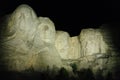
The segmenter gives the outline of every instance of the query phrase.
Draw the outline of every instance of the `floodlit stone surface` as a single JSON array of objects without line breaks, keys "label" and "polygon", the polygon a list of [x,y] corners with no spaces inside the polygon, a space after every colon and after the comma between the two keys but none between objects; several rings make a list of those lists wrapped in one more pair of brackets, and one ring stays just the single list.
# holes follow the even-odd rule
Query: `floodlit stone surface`
[{"label": "floodlit stone surface", "polygon": [[41,49],[40,53],[38,53],[36,57],[37,57],[35,63],[33,62],[34,65],[33,66],[36,71],[41,70],[45,70],[49,67],[50,70],[54,69],[54,67],[61,68],[62,66],[62,64],[60,56],[58,53],[58,52],[55,47],[56,46],[52,45],[46,44],[44,48]]},{"label": "floodlit stone surface", "polygon": [[39,17],[39,23],[40,23],[38,27],[39,28],[39,32],[38,37],[39,35],[41,39],[45,42],[53,44],[55,43],[55,35],[56,33],[54,24],[49,18],[45,17]]},{"label": "floodlit stone surface", "polygon": [[60,67],[62,64],[60,57],[54,45],[53,46],[55,39],[55,28],[53,22],[48,18],[39,17],[38,19],[34,11],[29,6],[25,5],[22,5],[18,7],[9,18],[8,23],[8,25],[4,27],[7,27],[4,33],[6,33],[6,35],[3,35],[2,40],[3,38],[1,45],[3,46],[0,46],[2,51],[1,50],[1,54],[5,54],[3,55],[4,65],[8,67],[6,68],[9,70],[15,70],[20,71],[31,68],[32,66],[35,70],[39,70],[44,68],[44,66],[49,66],[51,69],[53,65],[54,66]]},{"label": "floodlit stone surface", "polygon": [[99,53],[106,53],[107,51],[107,44],[104,42],[103,37],[99,30],[100,29],[83,29],[80,34],[80,40],[82,51],[81,49],[82,53],[81,51],[82,55],[83,56],[87,56]]},{"label": "floodlit stone surface", "polygon": [[69,52],[70,46],[69,39],[70,37],[68,33],[63,31],[58,31],[57,30],[56,35],[55,45],[62,59],[68,59],[69,54],[70,56]]},{"label": "floodlit stone surface", "polygon": [[[103,34],[102,33],[100,29],[93,29],[91,28],[87,29],[83,29],[80,34],[80,35],[72,37],[70,37],[69,33],[68,33],[64,31],[56,31],[55,28],[54,24],[49,18],[45,17],[37,17],[34,11],[29,6],[25,5],[21,5],[9,16],[8,17],[6,25],[2,25],[2,29],[0,33],[0,66],[1,66],[11,71],[22,71],[27,69],[32,68],[37,71],[41,70],[54,69],[55,67],[59,68],[63,67],[72,72],[72,68],[70,66],[71,63],[76,63],[77,65],[77,69],[79,70],[85,68],[85,69],[90,68],[92,69],[95,74],[97,70],[104,70],[105,73],[110,70],[114,69],[119,62],[116,62],[120,59],[116,53],[117,52],[111,51],[115,49],[110,49],[108,48],[112,48],[111,41],[109,41],[107,35]],[[106,43],[108,41],[109,45]],[[111,56],[111,53],[115,53],[113,54]]]},{"label": "floodlit stone surface", "polygon": [[81,47],[80,42],[78,36],[74,36],[76,37],[70,37],[69,39],[70,43],[69,54],[67,55],[69,59],[78,59],[82,56],[79,54],[81,54],[80,50],[81,52]]}]

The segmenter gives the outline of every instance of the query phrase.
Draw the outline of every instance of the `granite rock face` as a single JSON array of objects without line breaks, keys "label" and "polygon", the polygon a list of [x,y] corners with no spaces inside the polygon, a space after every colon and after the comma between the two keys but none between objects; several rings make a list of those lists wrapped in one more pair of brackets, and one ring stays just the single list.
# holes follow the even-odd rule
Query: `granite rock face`
[{"label": "granite rock face", "polygon": [[58,31],[57,30],[56,35],[55,45],[62,59],[79,59],[81,55],[80,56],[81,47],[78,36],[73,37],[69,37],[71,36],[66,32],[62,31]]},{"label": "granite rock face", "polygon": [[[14,11],[8,19],[8,25],[3,27],[6,27],[4,31],[4,33],[6,34],[2,35],[2,39],[1,46],[0,45],[1,52],[0,54],[3,54],[2,60],[4,60],[4,66],[6,66],[8,70],[11,70],[16,71],[14,70],[21,71],[32,67],[36,70],[39,70],[45,68],[42,66],[49,66],[51,69],[53,65],[54,66],[60,67],[62,64],[61,59],[58,53],[58,52],[53,44],[54,44],[55,38],[55,28],[53,22],[48,18],[39,17],[38,19],[34,11],[29,6],[25,5],[21,5]],[[3,65],[2,62],[1,64]]]},{"label": "granite rock face", "polygon": [[102,65],[105,65],[108,59],[109,58],[105,55],[109,55],[108,50],[109,47],[108,46],[104,40],[102,34],[101,35],[101,30],[99,29],[94,29],[90,28],[88,29],[83,29],[80,34],[79,37],[79,38],[81,45],[81,61],[78,65],[79,70],[80,69],[87,68],[85,69],[89,68],[93,69],[93,73],[94,72],[100,69],[100,70],[104,70],[102,69],[106,67]]},{"label": "granite rock face", "polygon": [[[100,29],[93,29],[91,28],[87,29],[83,29],[80,34],[80,35],[72,37],[70,37],[69,33],[68,33],[64,31],[56,31],[55,28],[54,24],[49,18],[45,17],[37,17],[33,9],[26,5],[21,5],[9,16],[8,17],[6,25],[1,26],[3,27],[2,31],[0,35],[0,65],[1,65],[11,71],[23,71],[32,67],[35,71],[41,70],[45,70],[49,67],[50,69],[54,69],[54,67],[60,68],[63,67],[71,69],[69,65],[63,64],[65,60],[71,63],[75,61],[77,62],[77,65],[78,69],[87,68],[92,68],[94,72],[98,69],[103,69],[108,67],[109,68],[106,64],[111,65],[111,59],[113,58],[108,58],[109,53],[108,52],[109,47],[107,43],[105,41]],[[116,63],[114,62],[114,60],[112,64]]]},{"label": "granite rock face", "polygon": [[70,47],[68,57],[70,59],[79,59],[81,56],[81,46],[78,36],[74,36],[76,37],[71,37],[69,38],[70,42]]},{"label": "granite rock face", "polygon": [[80,40],[82,50],[81,53],[82,51],[82,56],[86,56],[93,55],[99,53],[106,53],[107,52],[107,48],[108,48],[107,44],[104,42],[103,37],[99,29],[83,29],[80,34],[79,40]]},{"label": "granite rock face", "polygon": [[69,39],[70,37],[68,33],[63,31],[58,31],[57,30],[56,35],[55,45],[62,59],[68,59],[69,52],[70,46]]},{"label": "granite rock face", "polygon": [[39,34],[38,34],[43,41],[48,43],[53,44],[55,43],[55,35],[56,33],[54,24],[49,18],[45,17],[39,17],[39,26],[38,24],[39,31],[38,29]]}]

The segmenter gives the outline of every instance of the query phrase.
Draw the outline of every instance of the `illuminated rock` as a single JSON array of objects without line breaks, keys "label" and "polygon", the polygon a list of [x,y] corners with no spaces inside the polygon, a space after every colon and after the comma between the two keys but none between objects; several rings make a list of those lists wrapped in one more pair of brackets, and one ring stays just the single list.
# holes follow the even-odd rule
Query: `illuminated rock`
[{"label": "illuminated rock", "polygon": [[95,29],[89,28],[91,29],[83,29],[80,34],[79,38],[81,45],[81,52],[82,58],[81,56],[81,61],[78,65],[78,68],[79,70],[85,68],[85,69],[90,68],[92,69],[95,74],[97,70],[103,70],[107,68],[106,65],[106,64],[108,60],[108,54],[109,56],[108,50],[108,46],[104,40],[103,36],[100,30],[101,29]]},{"label": "illuminated rock", "polygon": [[33,66],[36,71],[43,70],[47,70],[48,66],[50,70],[54,69],[54,67],[57,67],[58,69],[62,67],[62,64],[60,56],[58,53],[58,52],[55,47],[55,46],[50,44],[49,46],[49,44],[45,44],[45,47],[39,50],[42,50],[37,54],[35,55],[38,55],[34,58],[37,58],[34,64],[34,61],[33,63],[34,65]]},{"label": "illuminated rock", "polygon": [[62,59],[79,59],[81,55],[80,56],[80,51],[81,47],[80,46],[80,42],[78,38],[78,36],[72,37],[70,37],[68,33],[63,31],[57,31],[56,36],[55,45]]},{"label": "illuminated rock", "polygon": [[50,19],[41,17],[39,18],[37,18],[37,17],[33,10],[29,6],[25,5],[22,5],[18,7],[11,15],[8,20],[8,25],[4,27],[7,27],[4,33],[6,34],[2,35],[2,40],[0,44],[1,53],[0,54],[4,54],[2,58],[4,66],[7,67],[8,70],[16,71],[20,71],[28,69],[32,67],[35,69],[33,70],[40,70],[45,68],[44,66],[52,68],[52,66],[60,67],[62,64],[60,57],[54,45],[53,46],[55,39],[55,29],[54,25]]},{"label": "illuminated rock", "polygon": [[70,47],[69,43],[69,39],[70,37],[68,33],[63,31],[58,31],[57,30],[56,35],[55,45],[62,59],[68,59],[68,55],[70,55],[69,52]]},{"label": "illuminated rock", "polygon": [[70,66],[67,66],[70,64],[75,62],[77,65],[78,69],[87,68],[92,68],[94,72],[98,69],[104,69],[105,66],[106,68],[106,63],[109,65],[113,61],[109,60],[108,62],[108,57],[106,57],[108,50],[108,46],[105,40],[104,39],[103,35],[100,30],[101,29],[91,29],[93,28],[87,29],[83,29],[80,34],[79,36],[70,37],[70,36],[67,32],[61,31],[56,31],[55,28],[54,24],[49,18],[45,17],[37,17],[34,11],[29,6],[25,5],[21,5],[7,18],[8,23],[2,27],[2,32],[0,32],[0,65],[2,65],[9,70],[14,71],[23,71],[27,69],[32,68],[36,71],[42,70],[53,69],[55,67],[59,68],[63,67],[67,69],[68,70],[72,70]]},{"label": "illuminated rock", "polygon": [[80,34],[80,38],[78,39],[80,39],[81,47],[82,51],[81,49],[82,56],[86,56],[93,55],[99,53],[106,53],[107,51],[107,47],[108,49],[107,45],[103,39],[103,38],[102,34],[101,34],[99,29],[83,29]]},{"label": "illuminated rock", "polygon": [[56,33],[54,24],[49,18],[45,17],[39,17],[39,23],[40,23],[38,27],[39,28],[39,32],[38,37],[39,35],[41,40],[42,38],[42,41],[53,44],[55,43],[55,35]]},{"label": "illuminated rock", "polygon": [[47,43],[53,45],[54,45],[55,41],[55,27],[53,23],[50,19],[45,17],[46,18],[42,17],[40,17],[38,18],[39,22],[38,27],[37,25],[35,29],[37,30],[32,34],[34,35],[33,38],[33,42],[32,43],[34,47],[34,49],[38,49],[39,52],[39,49],[41,49],[46,46],[44,45],[47,44]]},{"label": "illuminated rock", "polygon": [[69,38],[70,42],[69,44],[70,44],[69,54],[67,55],[69,59],[79,59],[81,55],[80,54],[81,49],[80,42],[78,36],[74,36],[76,37],[71,37]]}]

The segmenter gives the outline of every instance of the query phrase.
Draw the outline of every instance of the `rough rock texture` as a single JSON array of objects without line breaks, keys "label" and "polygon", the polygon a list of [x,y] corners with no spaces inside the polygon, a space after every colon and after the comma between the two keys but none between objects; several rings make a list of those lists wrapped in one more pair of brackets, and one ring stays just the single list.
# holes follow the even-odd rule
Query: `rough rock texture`
[{"label": "rough rock texture", "polygon": [[80,63],[76,65],[78,65],[78,69],[80,69],[87,68],[85,69],[90,68],[92,69],[95,74],[97,70],[105,70],[103,69],[107,67],[103,66],[106,64],[108,60],[108,55],[111,53],[108,53],[108,48],[109,48],[106,42],[105,42],[101,33],[101,30],[99,29],[94,29],[91,28],[87,29],[83,29],[80,34],[79,38],[81,45],[81,56]]},{"label": "rough rock texture", "polygon": [[83,29],[80,34],[80,38],[79,36],[80,40],[82,51],[81,50],[82,56],[87,56],[99,53],[106,53],[107,52],[107,48],[108,48],[106,43],[104,42],[103,37],[99,30],[100,29]]},{"label": "rough rock texture", "polygon": [[56,35],[55,45],[62,59],[68,59],[69,52],[70,46],[69,41],[69,37],[70,37],[68,33],[63,31],[58,31],[57,30]]},{"label": "rough rock texture", "polygon": [[[67,70],[71,70],[70,64],[72,63],[76,63],[78,71],[84,68],[86,69],[88,68],[92,69],[95,74],[98,70],[102,71],[102,74],[106,76],[109,71],[116,71],[119,69],[120,65],[119,66],[120,60],[119,62],[120,57],[119,52],[117,55],[114,48],[113,50],[113,45],[111,44],[110,37],[104,33],[103,34],[104,30],[102,32],[101,29],[93,29],[91,28],[82,30],[79,36],[71,37],[70,36],[67,32],[61,31],[55,31],[55,27],[53,22],[48,18],[44,17],[37,17],[34,11],[29,6],[25,5],[21,5],[10,15],[7,17],[5,25],[0,26],[0,67],[3,67],[11,71],[22,71],[27,69],[32,68],[37,71],[42,70],[50,69],[54,69],[55,67],[59,68],[63,67],[67,69]],[[115,76],[116,72],[114,72]]]},{"label": "rough rock texture", "polygon": [[8,70],[14,70],[21,71],[32,67],[36,70],[39,70],[45,67],[41,67],[43,66],[49,66],[51,69],[55,64],[55,66],[60,67],[62,64],[60,57],[54,45],[53,46],[55,39],[55,29],[54,25],[50,19],[41,17],[37,18],[37,17],[33,10],[29,6],[25,5],[22,5],[18,7],[9,18],[8,23],[8,25],[3,27],[7,27],[6,28],[4,31],[5,34],[1,36],[2,40],[2,41],[0,45],[1,52],[0,54],[4,54],[2,58],[4,59],[2,59],[4,62],[4,66],[6,66]]},{"label": "rough rock texture", "polygon": [[80,42],[78,36],[74,36],[76,37],[70,37],[69,40],[70,41],[69,44],[70,44],[69,53],[67,56],[68,56],[68,59],[79,59],[80,57],[81,52],[79,51],[81,51],[81,47]]},{"label": "rough rock texture", "polygon": [[63,31],[58,31],[57,30],[56,35],[55,45],[62,59],[79,59],[80,57],[80,49],[81,49],[79,40],[78,36],[72,37],[70,37],[68,33]]},{"label": "rough rock texture", "polygon": [[39,31],[37,32],[39,32],[38,37],[39,35],[41,39],[45,42],[53,44],[55,43],[55,35],[56,33],[54,24],[49,18],[45,17],[39,17],[39,26],[38,27]]}]

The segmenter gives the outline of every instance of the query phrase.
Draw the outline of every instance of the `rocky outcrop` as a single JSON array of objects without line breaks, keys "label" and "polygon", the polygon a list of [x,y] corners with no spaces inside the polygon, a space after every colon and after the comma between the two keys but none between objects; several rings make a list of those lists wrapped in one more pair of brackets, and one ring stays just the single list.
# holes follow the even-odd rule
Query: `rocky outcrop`
[{"label": "rocky outcrop", "polygon": [[[54,69],[54,67],[60,68],[63,67],[69,70],[71,70],[70,65],[72,63],[76,63],[78,69],[89,68],[90,68],[95,72],[99,69],[104,71],[107,67],[109,71],[110,70],[114,67],[116,67],[112,65],[117,64],[113,57],[117,55],[113,54],[113,55],[109,54],[111,53],[112,49],[108,49],[113,47],[110,47],[110,43],[108,40],[109,45],[108,46],[107,41],[105,41],[103,36],[104,36],[100,29],[93,29],[91,28],[87,29],[83,29],[80,34],[80,35],[72,37],[66,32],[64,31],[56,31],[55,28],[54,24],[49,18],[45,17],[37,17],[34,11],[29,6],[25,5],[21,5],[9,16],[8,16],[6,25],[2,25],[2,28],[0,34],[0,66],[4,67],[9,70],[12,71],[23,71],[32,67],[35,71],[50,69]],[[112,68],[109,67],[110,64]],[[108,38],[110,37],[105,37]],[[110,50],[111,50],[111,51],[107,51]]]},{"label": "rocky outcrop", "polygon": [[1,62],[2,60],[5,62],[1,63],[1,64],[7,67],[8,70],[19,71],[21,71],[32,67],[36,70],[40,70],[43,69],[48,66],[51,68],[53,67],[51,66],[55,66],[59,67],[62,66],[61,58],[60,57],[58,53],[58,52],[53,44],[55,43],[55,28],[53,22],[48,18],[39,17],[38,19],[34,11],[29,6],[25,5],[22,5],[18,7],[8,19],[8,25],[3,27],[7,27],[6,28],[4,31],[5,35],[4,33],[1,38],[2,38],[2,42],[0,44],[0,50],[1,50],[0,54],[4,54],[3,55]]},{"label": "rocky outcrop", "polygon": [[68,33],[63,31],[58,31],[57,30],[56,35],[55,45],[62,59],[68,59],[69,52],[70,46],[69,39],[70,37]]},{"label": "rocky outcrop", "polygon": [[56,35],[55,45],[62,59],[79,59],[80,57],[80,48],[81,50],[80,43],[78,37],[79,36],[71,37],[70,37],[68,33],[63,31],[58,31],[57,30]]},{"label": "rocky outcrop", "polygon": [[81,56],[81,46],[78,36],[74,36],[76,37],[71,37],[69,38],[70,44],[69,54],[67,55],[68,57],[68,59],[79,59]]},{"label": "rocky outcrop", "polygon": [[82,56],[87,56],[99,53],[106,53],[107,52],[107,48],[108,48],[107,44],[104,42],[103,37],[100,31],[100,29],[83,29],[80,34],[80,37],[79,37],[81,45],[82,51]]},{"label": "rocky outcrop", "polygon": [[39,35],[41,40],[42,38],[42,41],[49,43],[54,45],[55,41],[55,37],[56,33],[54,24],[49,18],[45,17],[39,17],[38,20],[39,18],[38,32],[39,32],[38,37]]},{"label": "rocky outcrop", "polygon": [[103,36],[101,32],[101,29],[94,29],[90,28],[88,29],[83,29],[80,34],[79,38],[81,45],[81,56],[82,56],[80,60],[81,60],[79,64],[76,65],[78,65],[78,69],[80,69],[87,68],[85,69],[90,68],[92,69],[95,74],[97,70],[104,70],[106,68],[105,65],[108,61],[108,60],[110,53],[108,53],[108,49],[109,47],[105,41],[104,40]]}]

